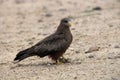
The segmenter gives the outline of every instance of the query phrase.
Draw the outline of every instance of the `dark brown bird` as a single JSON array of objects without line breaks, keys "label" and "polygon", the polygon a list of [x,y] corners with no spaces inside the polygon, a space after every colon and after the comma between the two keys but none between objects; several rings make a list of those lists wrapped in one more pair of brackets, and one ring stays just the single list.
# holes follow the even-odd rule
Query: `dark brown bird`
[{"label": "dark brown bird", "polygon": [[52,57],[52,60],[56,61],[57,64],[61,63],[63,61],[60,61],[60,57],[64,58],[63,55],[70,45],[72,41],[73,37],[72,39],[72,33],[71,35],[70,29],[71,23],[70,25],[70,20],[69,18],[65,18],[63,19],[62,19],[56,31],[56,32],[42,40],[35,45],[29,48],[19,52],[16,56],[14,60],[15,61],[19,62],[20,61],[28,57],[33,56],[38,56],[42,58],[42,57],[49,56],[51,59]]}]

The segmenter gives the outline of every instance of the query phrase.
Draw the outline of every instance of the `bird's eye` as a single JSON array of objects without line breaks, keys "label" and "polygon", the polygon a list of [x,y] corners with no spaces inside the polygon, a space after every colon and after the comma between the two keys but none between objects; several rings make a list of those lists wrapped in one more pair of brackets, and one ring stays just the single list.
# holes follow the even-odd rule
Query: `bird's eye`
[{"label": "bird's eye", "polygon": [[69,21],[64,21],[66,23]]}]

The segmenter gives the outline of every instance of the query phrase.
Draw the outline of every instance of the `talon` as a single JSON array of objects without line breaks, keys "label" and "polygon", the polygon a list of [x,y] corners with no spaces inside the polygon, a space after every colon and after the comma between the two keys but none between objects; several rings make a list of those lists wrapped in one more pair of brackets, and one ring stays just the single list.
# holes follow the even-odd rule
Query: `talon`
[{"label": "talon", "polygon": [[62,56],[59,58],[59,62],[60,60],[63,64],[64,63],[68,62],[68,58],[67,60],[64,56]]},{"label": "talon", "polygon": [[71,61],[71,59],[67,58],[66,58],[63,56],[62,55],[59,59],[59,61],[61,61],[63,63],[70,63]]},{"label": "talon", "polygon": [[58,60],[56,60],[56,64],[58,65],[63,63],[62,62]]}]

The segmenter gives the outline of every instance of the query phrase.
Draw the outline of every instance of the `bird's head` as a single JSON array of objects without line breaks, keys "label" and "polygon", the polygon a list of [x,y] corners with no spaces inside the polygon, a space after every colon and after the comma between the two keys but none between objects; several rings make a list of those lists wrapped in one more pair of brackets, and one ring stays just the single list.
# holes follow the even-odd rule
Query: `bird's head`
[{"label": "bird's head", "polygon": [[63,18],[61,21],[61,25],[63,25],[69,27],[71,26],[71,20],[68,18]]}]

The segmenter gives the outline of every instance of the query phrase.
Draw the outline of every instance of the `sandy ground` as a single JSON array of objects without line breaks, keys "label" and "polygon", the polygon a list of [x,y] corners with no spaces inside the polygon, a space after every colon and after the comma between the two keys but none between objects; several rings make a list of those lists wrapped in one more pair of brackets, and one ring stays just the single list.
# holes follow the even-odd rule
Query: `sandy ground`
[{"label": "sandy ground", "polygon": [[[120,0],[0,0],[0,80],[120,80]],[[47,57],[43,58],[33,57],[28,58],[24,60],[18,64],[13,64],[12,62],[16,55],[19,51],[27,48],[35,44],[39,41],[43,39],[45,37],[53,33],[56,29],[58,25],[60,20],[65,17],[71,17],[72,19],[72,24],[71,31],[73,35],[74,39],[71,46],[70,47],[67,51],[65,55],[66,58],[70,58],[72,63],[68,63],[59,65],[51,65],[49,64],[54,62],[53,61]],[[90,49],[89,53],[84,53],[89,50]],[[90,48],[94,49],[92,51]]]}]

